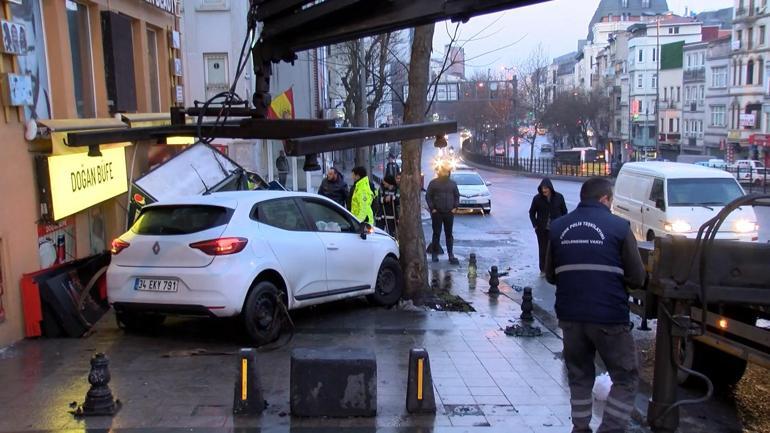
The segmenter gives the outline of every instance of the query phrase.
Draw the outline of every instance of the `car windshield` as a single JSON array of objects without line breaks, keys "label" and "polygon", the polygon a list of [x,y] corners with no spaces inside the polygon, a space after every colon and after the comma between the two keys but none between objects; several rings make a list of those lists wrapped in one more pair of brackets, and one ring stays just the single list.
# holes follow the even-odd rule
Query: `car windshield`
[{"label": "car windshield", "polygon": [[199,205],[181,205],[179,206],[156,206],[145,208],[131,228],[134,233],[142,235],[181,235],[194,233],[227,224],[232,214],[232,210],[224,207]]},{"label": "car windshield", "polygon": [[451,175],[452,180],[456,182],[458,186],[461,185],[484,185],[483,181],[479,175],[474,173],[456,173]]},{"label": "car windshield", "polygon": [[723,206],[740,197],[744,194],[736,180],[729,178],[696,178],[692,179],[668,179],[668,206],[697,206],[710,205]]}]

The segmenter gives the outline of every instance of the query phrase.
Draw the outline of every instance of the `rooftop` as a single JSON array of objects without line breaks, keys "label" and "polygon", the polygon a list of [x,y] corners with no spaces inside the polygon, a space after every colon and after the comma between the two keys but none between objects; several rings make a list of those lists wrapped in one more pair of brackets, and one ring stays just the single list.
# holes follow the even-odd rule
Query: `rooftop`
[{"label": "rooftop", "polygon": [[594,25],[601,21],[602,17],[608,17],[609,15],[618,16],[625,14],[632,16],[653,15],[666,12],[669,10],[666,0],[649,0],[649,7],[642,7],[642,0],[627,0],[627,7],[623,7],[623,0],[601,0],[589,25],[588,39],[593,41],[593,29]]}]

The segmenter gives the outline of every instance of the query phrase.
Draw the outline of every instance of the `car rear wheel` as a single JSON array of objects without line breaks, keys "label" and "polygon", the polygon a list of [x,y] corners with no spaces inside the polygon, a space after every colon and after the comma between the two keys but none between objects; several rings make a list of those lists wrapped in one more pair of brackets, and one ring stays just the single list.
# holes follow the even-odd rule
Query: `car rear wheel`
[{"label": "car rear wheel", "polygon": [[130,312],[123,311],[121,312],[116,312],[116,317],[118,324],[118,326],[130,332],[148,332],[153,331],[162,325],[165,320],[166,316],[161,314]]},{"label": "car rear wheel", "polygon": [[286,311],[285,305],[283,305],[282,294],[278,288],[272,283],[268,281],[263,281],[256,284],[250,292],[246,300],[243,313],[243,318],[245,327],[250,338],[260,345],[266,344],[274,341],[278,338],[283,327]]},{"label": "car rear wheel", "polygon": [[369,301],[381,306],[391,306],[397,303],[401,297],[403,289],[403,278],[400,263],[394,257],[386,257],[383,261],[377,275],[377,280],[375,288],[375,292],[367,297]]}]

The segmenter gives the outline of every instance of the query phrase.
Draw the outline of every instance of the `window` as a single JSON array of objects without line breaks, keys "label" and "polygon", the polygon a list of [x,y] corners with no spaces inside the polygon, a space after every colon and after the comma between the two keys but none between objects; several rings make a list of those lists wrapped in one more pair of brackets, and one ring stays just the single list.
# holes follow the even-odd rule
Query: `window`
[{"label": "window", "polygon": [[353,222],[337,209],[329,205],[310,199],[304,199],[304,205],[317,231],[330,232],[334,232],[357,233],[357,228]]},{"label": "window", "polygon": [[711,83],[712,87],[717,88],[722,88],[726,87],[727,83],[727,67],[719,67],[717,68],[712,68],[712,78]]},{"label": "window", "polygon": [[271,200],[259,203],[256,208],[256,219],[261,223],[284,230],[299,231],[307,231],[308,228],[299,208],[292,197],[287,199],[279,199]]},{"label": "window", "polygon": [[657,86],[657,74],[653,74],[652,78],[651,79],[651,86],[652,88],[656,88]]},{"label": "window", "polygon": [[676,128],[674,132],[679,133],[680,131],[680,119],[678,118],[676,118]]},{"label": "window", "polygon": [[743,81],[743,76],[742,72],[743,66],[742,60],[739,60],[738,65],[737,76],[738,74],[738,85],[742,85]]},{"label": "window", "polygon": [[657,61],[657,55],[656,48],[653,48],[652,51],[652,60],[653,62]]},{"label": "window", "polygon": [[653,183],[650,194],[649,199],[652,202],[657,204],[660,201],[664,201],[664,183],[663,179],[656,178]]},{"label": "window", "polygon": [[735,86],[737,85],[737,63],[735,62],[733,62],[732,69],[732,85]]},{"label": "window", "polygon": [[232,209],[217,206],[197,205],[182,205],[180,206],[159,206],[145,208],[131,227],[131,231],[137,234],[158,236],[165,235],[183,235],[195,233],[228,224],[233,213]]},{"label": "window", "polygon": [[687,67],[690,68],[691,68],[692,64],[692,59],[690,54],[688,54],[687,57]]},{"label": "window", "polygon": [[685,120],[684,123],[684,131],[685,133],[689,133],[690,131],[690,122],[689,120]]},{"label": "window", "polygon": [[720,127],[725,127],[725,105],[717,105],[711,107],[711,126]]},{"label": "window", "polygon": [[746,67],[746,84],[749,85],[753,85],[754,83],[754,64],[755,64],[753,60],[749,60]]},{"label": "window", "polygon": [[88,6],[70,0],[66,0],[67,18],[72,64],[74,92],[77,116],[81,118],[96,117],[96,109],[91,48],[91,36]]},{"label": "window", "polygon": [[688,103],[691,101],[691,89],[688,85],[686,88],[685,86],[685,102]]},{"label": "window", "polygon": [[699,133],[703,133],[703,122],[704,121],[700,120],[698,122],[698,131]]},{"label": "window", "polygon": [[659,130],[662,132],[664,132],[664,118],[661,117],[660,119],[660,123]]},{"label": "window", "polygon": [[749,50],[753,48],[753,27],[751,27],[747,29],[747,42],[748,46],[747,47]]},{"label": "window", "polygon": [[763,58],[760,57],[757,61],[757,75],[758,77],[756,85],[763,85],[764,77],[764,70],[765,66]]},{"label": "window", "polygon": [[642,0],[642,8],[649,8],[650,6],[650,0]]},{"label": "window", "polygon": [[640,48],[638,51],[638,60],[639,62],[643,62],[643,49]]},{"label": "window", "polygon": [[678,27],[674,27],[674,34],[679,34],[680,32],[680,27],[676,26]]},{"label": "window", "polygon": [[738,41],[739,45],[739,47],[742,42],[743,31],[741,30],[737,30],[735,40]]},{"label": "window", "polygon": [[156,113],[161,111],[160,102],[160,91],[158,55],[157,33],[154,29],[147,28],[147,55],[149,70],[150,100],[150,107],[151,111]]},{"label": "window", "polygon": [[643,86],[643,75],[641,74],[640,73],[637,79],[637,88],[642,88]]},{"label": "window", "polygon": [[759,45],[763,45],[765,44],[766,34],[766,26],[762,25],[759,29],[759,39],[758,43]]},{"label": "window", "polygon": [[700,53],[700,66],[705,66],[705,52],[701,52],[703,53]]},{"label": "window", "polygon": [[228,68],[228,53],[203,53],[205,73],[204,77],[205,85],[206,98],[209,99],[218,94],[229,89],[230,86]]},{"label": "window", "polygon": [[667,101],[668,99],[668,88],[665,88],[664,86],[664,92],[663,101]]},{"label": "window", "polygon": [[621,0],[622,6],[624,8],[628,8],[628,0]]},{"label": "window", "polygon": [[738,183],[735,179],[727,178],[691,178],[687,179],[670,179],[667,181],[668,187],[668,206],[683,206],[687,207],[701,205],[723,206],[744,194]]},{"label": "window", "polygon": [[669,120],[669,125],[668,132],[670,133],[674,131],[674,120],[675,119],[671,118]]},{"label": "window", "polygon": [[681,87],[679,86],[677,86],[676,89],[677,94],[676,101],[679,102],[681,101]]}]

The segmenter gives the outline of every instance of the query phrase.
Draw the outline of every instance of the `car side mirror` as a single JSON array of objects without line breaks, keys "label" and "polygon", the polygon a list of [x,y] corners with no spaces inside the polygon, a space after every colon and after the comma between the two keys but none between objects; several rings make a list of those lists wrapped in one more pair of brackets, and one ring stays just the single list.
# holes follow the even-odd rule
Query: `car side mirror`
[{"label": "car side mirror", "polygon": [[486,186],[492,186],[492,182],[488,181],[485,182]]},{"label": "car side mirror", "polygon": [[655,203],[656,208],[661,209],[659,210],[665,211],[666,208],[664,199],[661,198],[656,200],[656,205]]},{"label": "car side mirror", "polygon": [[373,229],[371,225],[365,222],[361,223],[359,227],[360,227],[359,232],[361,238],[365,240],[369,234],[373,233]]}]

